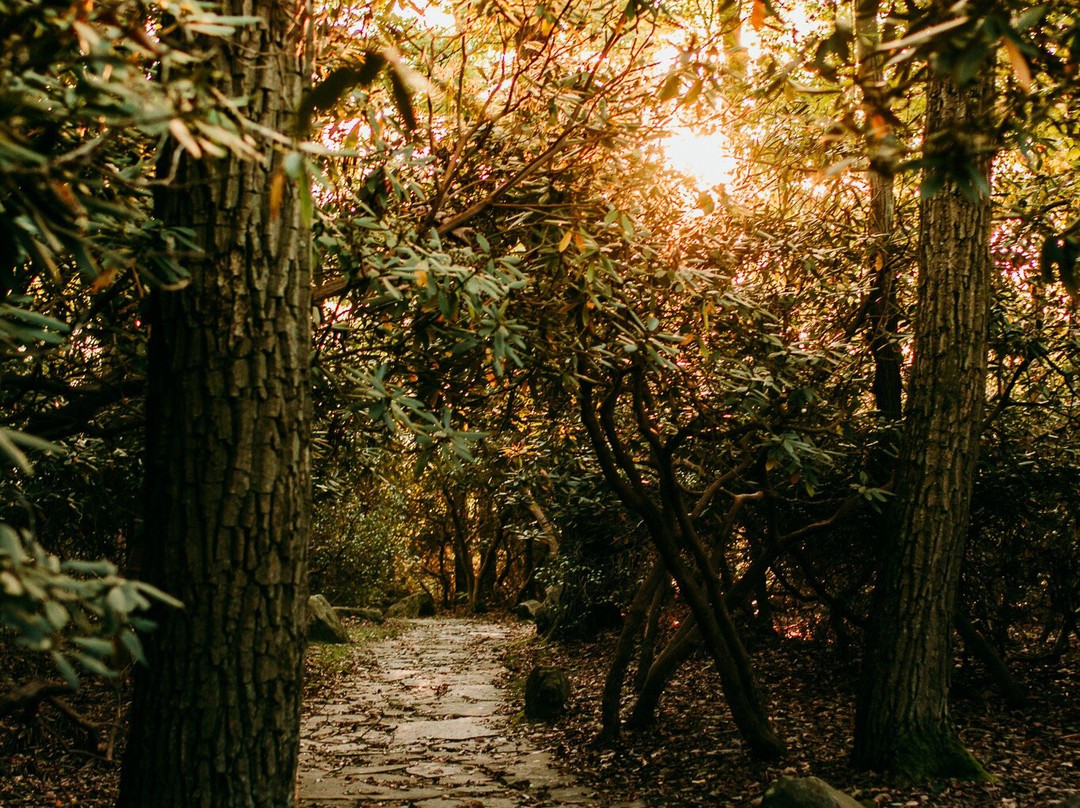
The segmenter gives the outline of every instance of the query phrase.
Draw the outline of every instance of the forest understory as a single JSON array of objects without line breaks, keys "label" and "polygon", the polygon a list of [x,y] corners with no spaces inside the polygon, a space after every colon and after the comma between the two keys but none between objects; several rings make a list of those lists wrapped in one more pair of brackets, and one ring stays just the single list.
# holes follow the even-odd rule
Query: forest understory
[{"label": "forest understory", "polygon": [[757,672],[770,701],[774,719],[789,748],[781,762],[761,763],[747,756],[723,701],[718,677],[702,652],[680,669],[664,694],[654,728],[640,732],[624,731],[621,740],[610,749],[595,745],[599,722],[599,698],[615,638],[612,634],[597,641],[524,646],[520,658],[510,657],[511,666],[524,668],[537,662],[565,667],[573,685],[569,713],[552,726],[523,725],[594,787],[635,795],[650,805],[685,808],[756,805],[767,787],[781,775],[819,777],[859,799],[881,806],[940,806],[944,808],[1047,808],[1080,791],[1080,700],[1077,685],[1080,655],[1074,645],[1060,661],[1021,655],[1011,664],[1014,674],[1030,690],[1031,704],[1023,709],[1008,709],[977,662],[960,663],[953,678],[951,709],[966,744],[994,777],[988,784],[950,781],[901,786],[881,774],[853,770],[849,760],[859,662],[854,659],[842,660],[828,643],[794,638],[763,641],[751,650]]},{"label": "forest understory", "polygon": [[[780,775],[815,775],[861,800],[880,806],[940,806],[944,808],[1050,808],[1080,790],[1080,696],[1077,692],[1080,655],[1075,643],[1059,661],[1019,653],[1012,662],[1013,672],[1032,694],[1029,707],[1008,709],[976,662],[961,661],[954,675],[952,710],[965,742],[996,779],[984,784],[949,781],[898,787],[883,775],[854,771],[849,764],[857,659],[842,660],[828,643],[794,639],[760,641],[752,650],[757,670],[771,702],[773,716],[788,745],[788,755],[778,763],[757,763],[745,753],[721,696],[718,678],[703,655],[691,659],[678,673],[663,698],[654,729],[637,733],[625,732],[618,744],[607,748],[595,745],[599,724],[599,697],[615,637],[607,634],[596,640],[557,643],[531,638],[503,649],[511,700],[522,698],[516,686],[536,663],[565,667],[573,686],[568,712],[552,725],[519,722],[516,726],[586,784],[610,799],[640,799],[652,807],[756,806],[766,787]],[[6,808],[103,807],[114,805],[123,743],[128,677],[115,680],[87,679],[78,693],[42,701],[33,713],[12,713],[0,718],[0,806]],[[5,686],[51,675],[47,668],[35,670],[5,650],[0,666],[5,672]],[[307,688],[318,688],[330,673],[309,664]]]}]

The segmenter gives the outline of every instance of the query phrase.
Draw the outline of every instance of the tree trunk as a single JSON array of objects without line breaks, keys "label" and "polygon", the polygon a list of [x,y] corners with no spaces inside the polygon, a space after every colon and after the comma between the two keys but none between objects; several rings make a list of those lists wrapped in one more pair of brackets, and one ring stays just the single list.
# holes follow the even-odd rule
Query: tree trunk
[{"label": "tree trunk", "polygon": [[655,721],[656,710],[664,690],[673,675],[701,644],[701,634],[692,615],[686,620],[674,636],[649,668],[628,722],[629,726],[639,729],[652,725]]},{"label": "tree trunk", "polygon": [[[989,250],[991,203],[989,196],[970,186],[962,192],[951,175],[942,190],[923,200],[920,227],[918,305],[915,327],[914,363],[896,489],[894,525],[875,598],[856,719],[855,763],[866,768],[887,768],[905,779],[932,776],[982,777],[985,773],[961,744],[947,709],[947,688],[952,663],[951,632],[983,412],[987,349],[987,316],[992,265]],[[994,71],[986,68],[972,84],[959,88],[950,77],[933,78],[928,89],[925,152],[930,167],[961,169],[956,160],[965,160],[988,181],[992,150],[989,138],[980,137],[992,113]]]},{"label": "tree trunk", "polygon": [[[190,261],[191,283],[180,292],[155,292],[151,323],[147,430],[146,541],[141,553],[142,575],[184,601],[184,610],[161,610],[159,628],[147,639],[148,671],[137,670],[132,723],[121,778],[119,805],[123,808],[278,808],[294,805],[302,665],[307,619],[306,558],[310,518],[310,277],[308,235],[302,227],[294,189],[288,189],[276,212],[269,209],[267,190],[281,159],[275,155],[264,164],[227,157],[204,162],[183,159],[177,182],[158,196],[158,213],[168,224],[190,227],[203,250]],[[253,6],[226,1],[222,14],[261,15],[260,25],[241,28],[206,68],[232,78],[225,90],[230,97],[251,99],[246,113],[263,126],[288,132],[305,76],[298,58],[301,30],[294,6],[270,3]]]},{"label": "tree trunk", "polygon": [[984,665],[1010,707],[1017,708],[1027,706],[1030,701],[1026,690],[1012,674],[1005,662],[989,641],[978,632],[962,610],[957,610],[955,617],[955,627],[965,646],[965,651],[977,657]]},{"label": "tree trunk", "polygon": [[[889,423],[899,421],[902,415],[902,356],[896,337],[900,311],[896,297],[896,256],[892,245],[895,203],[894,181],[890,161],[883,153],[886,149],[885,85],[882,65],[886,54],[876,51],[881,38],[878,23],[880,0],[855,0],[855,29],[859,67],[858,79],[863,95],[863,108],[869,122],[870,169],[868,173],[870,197],[867,234],[870,242],[869,260],[872,279],[867,308],[870,349],[874,362],[873,393],[878,414]],[[890,447],[885,447],[874,460],[880,461],[888,456]],[[873,478],[884,479],[889,475],[874,473]]]},{"label": "tree trunk", "polygon": [[453,526],[453,543],[455,560],[454,575],[455,594],[471,597],[475,584],[475,573],[466,520],[467,516],[465,512],[467,505],[463,496],[459,496],[445,487],[443,491]]},{"label": "tree trunk", "polygon": [[[614,405],[621,388],[621,378],[608,390],[599,418],[593,402],[591,385],[583,383],[579,395],[580,414],[606,479],[619,494],[625,505],[639,513],[664,564],[701,627],[702,637],[720,676],[722,688],[734,721],[742,737],[754,754],[763,759],[775,759],[784,753],[785,745],[773,729],[754,677],[750,661],[726,606],[719,579],[682,500],[671,458],[656,448],[656,436],[648,430],[640,413],[643,402],[642,380],[639,373],[635,379],[634,400],[638,408],[638,424],[652,444],[654,467],[659,475],[658,502],[654,502],[641,484],[640,476],[614,425]],[[680,544],[685,545],[692,561],[685,560]],[[700,575],[701,583],[696,578],[694,570]]]},{"label": "tree trunk", "polygon": [[665,580],[655,592],[646,618],[633,685],[634,691],[640,693],[645,684],[649,670],[655,660],[658,636],[660,631],[660,620],[671,589],[670,580]]},{"label": "tree trunk", "polygon": [[633,655],[634,647],[645,621],[649,605],[664,582],[666,571],[662,562],[657,560],[641,585],[627,612],[616,648],[613,654],[603,690],[601,713],[602,728],[598,739],[601,744],[610,744],[618,739],[621,728],[620,710],[624,679]]},{"label": "tree trunk", "polygon": [[497,562],[499,548],[504,542],[505,530],[501,514],[496,514],[497,524],[495,534],[484,551],[479,571],[476,576],[473,591],[470,598],[470,607],[475,612],[482,612],[486,610],[494,598],[496,584]]}]

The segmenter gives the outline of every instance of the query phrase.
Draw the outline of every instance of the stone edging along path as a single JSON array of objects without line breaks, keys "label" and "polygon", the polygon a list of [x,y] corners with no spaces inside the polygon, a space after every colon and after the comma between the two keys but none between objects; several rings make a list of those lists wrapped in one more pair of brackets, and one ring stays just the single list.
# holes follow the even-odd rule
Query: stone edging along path
[{"label": "stone edging along path", "polygon": [[503,647],[532,628],[448,618],[413,620],[401,635],[371,644],[372,666],[358,665],[337,693],[306,705],[302,722],[299,791],[301,808],[498,808],[565,806],[617,808],[643,808],[642,804],[610,802],[557,769],[550,755],[511,730],[507,694],[496,684],[503,670],[498,660]]}]

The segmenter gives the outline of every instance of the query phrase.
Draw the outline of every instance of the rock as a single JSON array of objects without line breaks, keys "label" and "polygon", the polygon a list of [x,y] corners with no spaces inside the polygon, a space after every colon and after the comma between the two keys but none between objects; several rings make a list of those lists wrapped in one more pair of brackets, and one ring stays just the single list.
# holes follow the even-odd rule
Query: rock
[{"label": "rock", "polygon": [[347,643],[351,641],[337,614],[324,595],[316,594],[309,597],[308,606],[309,610],[308,637],[311,642],[334,643]]},{"label": "rock", "polygon": [[379,609],[371,607],[334,607],[334,611],[340,616],[345,617],[350,617],[378,624],[383,623],[384,619],[383,612]]},{"label": "rock", "polygon": [[768,788],[761,803],[761,808],[864,808],[861,804],[847,794],[833,788],[818,777],[782,777]]},{"label": "rock", "polygon": [[560,612],[560,605],[563,589],[561,583],[547,588],[544,600],[535,610],[533,618],[536,623],[538,635],[546,635],[559,620]]},{"label": "rock", "polygon": [[413,619],[419,617],[435,616],[435,605],[434,600],[428,592],[418,592],[403,599],[392,605],[386,612],[386,616],[392,618],[398,618]]},{"label": "rock", "polygon": [[525,716],[532,720],[551,721],[564,712],[570,693],[569,679],[561,668],[538,666],[531,671],[525,683]]},{"label": "rock", "polygon": [[1075,793],[1064,799],[1056,808],[1080,808],[1080,793]]},{"label": "rock", "polygon": [[515,610],[516,616],[522,620],[535,620],[538,609],[541,607],[541,602],[536,600],[525,600],[518,605]]}]

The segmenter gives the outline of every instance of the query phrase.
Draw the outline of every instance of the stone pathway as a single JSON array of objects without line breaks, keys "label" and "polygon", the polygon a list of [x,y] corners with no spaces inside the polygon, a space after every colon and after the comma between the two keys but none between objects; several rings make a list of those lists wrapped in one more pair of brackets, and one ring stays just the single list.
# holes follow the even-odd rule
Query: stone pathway
[{"label": "stone pathway", "polygon": [[301,729],[299,804],[304,808],[506,808],[559,806],[641,808],[640,804],[612,803],[557,770],[549,754],[509,732],[506,695],[495,683],[504,669],[497,659],[506,643],[524,634],[525,628],[458,619],[435,618],[412,621],[406,633],[371,645],[371,666],[359,666],[338,694],[306,707]]}]

